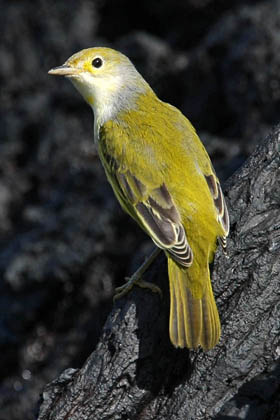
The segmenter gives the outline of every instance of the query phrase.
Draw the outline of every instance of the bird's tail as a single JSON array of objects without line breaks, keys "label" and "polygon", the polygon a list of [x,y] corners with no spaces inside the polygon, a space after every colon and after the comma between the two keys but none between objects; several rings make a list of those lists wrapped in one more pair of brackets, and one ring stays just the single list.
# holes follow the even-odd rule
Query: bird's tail
[{"label": "bird's tail", "polygon": [[208,264],[204,272],[200,272],[200,276],[206,277],[198,279],[198,282],[205,285],[202,293],[198,293],[196,289],[196,279],[191,278],[193,274],[191,267],[186,269],[181,269],[169,256],[168,261],[168,267],[170,291],[170,316],[169,327],[170,339],[175,347],[181,347],[196,348],[200,345],[204,350],[208,350],[214,347],[217,343],[220,337],[221,329],[219,316],[212,290]]}]

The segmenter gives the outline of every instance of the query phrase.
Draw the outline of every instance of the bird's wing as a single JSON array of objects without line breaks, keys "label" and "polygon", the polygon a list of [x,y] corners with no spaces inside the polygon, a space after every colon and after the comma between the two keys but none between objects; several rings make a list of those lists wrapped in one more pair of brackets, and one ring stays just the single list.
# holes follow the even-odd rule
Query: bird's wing
[{"label": "bird's wing", "polygon": [[219,182],[216,176],[213,167],[213,173],[206,175],[205,174],[205,178],[212,196],[217,213],[218,220],[224,231],[224,235],[221,237],[219,239],[225,253],[226,255],[226,237],[228,236],[230,225],[229,216],[224,196]]},{"label": "bird's wing", "polygon": [[133,207],[137,217],[145,229],[150,235],[157,246],[167,251],[176,262],[183,266],[188,267],[192,264],[193,254],[191,249],[188,243],[185,230],[181,222],[180,215],[168,190],[164,183],[157,188],[149,189],[138,179],[127,170],[125,173],[116,171],[114,175],[122,192]]}]

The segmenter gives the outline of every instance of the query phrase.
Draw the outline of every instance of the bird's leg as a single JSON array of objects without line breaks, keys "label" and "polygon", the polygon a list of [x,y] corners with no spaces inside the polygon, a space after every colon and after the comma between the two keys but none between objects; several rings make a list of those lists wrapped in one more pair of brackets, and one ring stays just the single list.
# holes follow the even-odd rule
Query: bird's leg
[{"label": "bird's leg", "polygon": [[131,277],[126,277],[127,282],[122,286],[115,289],[116,293],[114,296],[114,301],[122,297],[130,291],[134,285],[140,286],[139,287],[151,289],[154,292],[158,293],[162,295],[161,289],[159,287],[152,283],[142,280],[142,276],[145,272],[150,266],[161,251],[161,248],[156,247],[149,257],[146,258],[144,262]]}]

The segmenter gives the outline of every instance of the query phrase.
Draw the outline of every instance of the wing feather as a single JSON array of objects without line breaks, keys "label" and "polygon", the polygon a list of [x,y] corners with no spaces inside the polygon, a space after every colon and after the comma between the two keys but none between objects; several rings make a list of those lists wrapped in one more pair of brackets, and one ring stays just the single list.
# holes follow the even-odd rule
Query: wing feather
[{"label": "wing feather", "polygon": [[188,243],[185,230],[181,222],[179,213],[165,184],[148,191],[144,184],[128,171],[125,173],[117,173],[116,177],[123,192],[133,205],[139,219],[146,229],[157,246],[168,252],[176,262],[183,266],[187,267],[191,265],[193,260],[193,253]]},{"label": "wing feather", "polygon": [[219,223],[220,223],[224,231],[224,235],[219,239],[225,253],[226,253],[226,237],[228,236],[230,225],[229,216],[225,200],[219,181],[214,174],[205,175],[205,178],[212,196],[217,213]]}]

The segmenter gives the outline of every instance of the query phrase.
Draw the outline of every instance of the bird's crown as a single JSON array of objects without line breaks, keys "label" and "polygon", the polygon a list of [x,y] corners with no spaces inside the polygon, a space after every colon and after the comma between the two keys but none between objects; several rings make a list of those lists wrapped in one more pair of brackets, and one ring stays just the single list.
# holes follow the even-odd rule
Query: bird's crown
[{"label": "bird's crown", "polygon": [[[133,66],[129,59],[123,54],[117,51],[110,48],[100,47],[95,48],[90,48],[82,50],[71,56],[65,63],[62,67],[69,68],[69,75],[65,69],[65,75],[70,76],[81,74],[86,72],[96,77],[106,76],[104,75],[110,76],[115,73],[119,71],[119,69],[133,67]],[[56,73],[51,71],[51,75]]]}]

